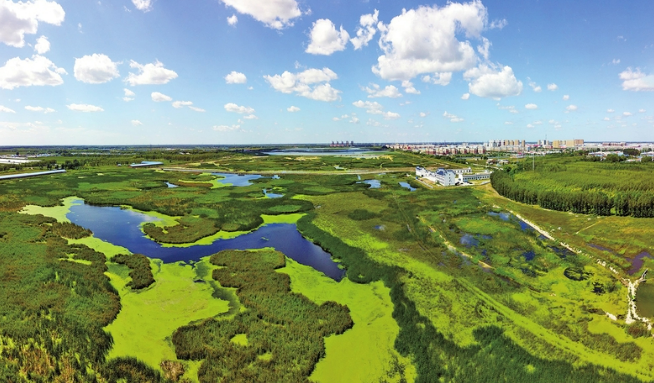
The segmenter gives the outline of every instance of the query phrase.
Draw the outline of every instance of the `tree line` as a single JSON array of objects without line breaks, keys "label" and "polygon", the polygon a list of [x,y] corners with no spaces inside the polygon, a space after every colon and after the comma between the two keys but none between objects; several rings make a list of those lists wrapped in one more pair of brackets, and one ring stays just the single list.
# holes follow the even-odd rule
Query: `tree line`
[{"label": "tree line", "polygon": [[621,191],[613,192],[611,196],[602,190],[574,190],[570,187],[562,186],[554,188],[544,188],[540,185],[532,185],[527,182],[516,181],[511,173],[506,171],[495,171],[491,177],[491,183],[494,189],[501,195],[516,201],[533,205],[538,205],[543,208],[560,211],[568,211],[583,214],[594,214],[604,216],[614,215],[640,217],[654,217],[654,192],[649,190],[643,191]]}]

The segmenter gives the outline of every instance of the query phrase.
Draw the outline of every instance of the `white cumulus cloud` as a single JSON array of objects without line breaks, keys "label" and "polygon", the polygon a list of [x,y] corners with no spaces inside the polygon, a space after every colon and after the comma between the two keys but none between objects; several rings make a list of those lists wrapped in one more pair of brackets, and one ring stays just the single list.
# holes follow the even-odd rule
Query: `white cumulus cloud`
[{"label": "white cumulus cloud", "polygon": [[132,91],[126,88],[124,88],[123,91],[124,91],[124,95],[123,99],[125,102],[129,102],[134,100],[136,94]]},{"label": "white cumulus cloud", "polygon": [[50,49],[50,43],[47,37],[43,36],[42,36],[37,39],[36,45],[35,43],[34,50],[39,54],[43,54],[47,53]]},{"label": "white cumulus cloud", "polygon": [[578,107],[575,105],[570,105],[565,109],[568,111],[574,111],[578,110]]},{"label": "white cumulus cloud", "polygon": [[242,114],[252,114],[256,111],[253,108],[249,107],[241,106],[237,106],[239,105],[233,103],[229,103],[224,105],[225,111],[230,112]]},{"label": "white cumulus cloud", "polygon": [[626,117],[632,116],[632,113],[630,112],[623,112],[623,115]]},{"label": "white cumulus cloud", "polygon": [[461,99],[464,100],[468,100],[470,97],[470,93],[466,93],[462,95]]},{"label": "white cumulus cloud", "polygon": [[184,108],[182,107],[194,105],[193,104],[193,102],[189,101],[176,101],[172,103],[172,106],[177,109]]},{"label": "white cumulus cloud", "polygon": [[525,107],[526,109],[533,110],[538,109],[538,106],[536,104],[530,103],[531,104],[526,104]]},{"label": "white cumulus cloud", "polygon": [[38,0],[13,2],[9,0],[0,0],[0,42],[10,46],[20,48],[24,46],[25,42],[24,38],[25,34],[36,34],[39,22],[60,26],[65,17],[65,13],[62,7],[55,1]]},{"label": "white cumulus cloud", "polygon": [[338,78],[335,72],[328,68],[321,69],[309,69],[299,73],[291,73],[287,71],[280,75],[268,76],[263,77],[275,90],[286,94],[290,94],[294,93],[300,96],[315,100],[329,102],[339,100],[341,91],[332,88],[329,82]]},{"label": "white cumulus cloud", "polygon": [[142,126],[144,124],[138,120],[131,120],[131,124],[136,127],[138,126]]},{"label": "white cumulus cloud", "polygon": [[464,120],[464,119],[460,117],[453,114],[451,114],[446,111],[445,111],[443,115],[443,117],[450,120],[450,122],[458,123],[459,122],[463,122]]},{"label": "white cumulus cloud", "polygon": [[172,98],[166,95],[159,92],[153,92],[151,95],[152,100],[155,102],[168,102],[172,101]]},{"label": "white cumulus cloud", "polygon": [[38,106],[39,107],[29,106],[25,106],[25,109],[29,111],[42,113],[46,114],[55,112],[55,110],[51,108],[46,108]]},{"label": "white cumulus cloud", "polygon": [[154,0],[132,0],[132,2],[137,9],[142,11],[144,12],[148,12],[152,9],[153,1]]},{"label": "white cumulus cloud", "polygon": [[243,84],[247,83],[247,78],[245,74],[239,72],[233,71],[232,72],[225,76],[226,83],[229,84]]},{"label": "white cumulus cloud", "polygon": [[73,111],[86,112],[102,112],[105,110],[102,108],[97,106],[85,104],[70,104],[66,106],[68,107],[67,108]]},{"label": "white cumulus cloud", "polygon": [[552,83],[547,85],[547,89],[550,91],[555,91],[559,88],[558,87],[556,84]]},{"label": "white cumulus cloud", "polygon": [[623,80],[622,86],[624,91],[654,91],[654,74],[650,74],[648,75],[644,73],[638,68],[635,71],[629,68],[627,70],[620,73],[619,76],[621,80]]},{"label": "white cumulus cloud", "polygon": [[66,74],[65,70],[58,67],[48,59],[39,55],[37,55],[32,58],[27,58],[23,60],[17,57],[8,60],[4,66],[0,67],[0,88],[10,90],[22,86],[55,86],[63,84],[63,80],[60,74]]},{"label": "white cumulus cloud", "polygon": [[529,85],[533,90],[535,92],[540,93],[542,91],[542,87],[537,85],[535,82],[530,82]]},{"label": "white cumulus cloud", "polygon": [[570,98],[570,96],[568,95],[564,95],[563,98],[564,101],[568,101]]},{"label": "white cumulus cloud", "polygon": [[250,115],[244,116],[243,119],[248,120],[255,120],[259,118],[255,115],[251,114]]},{"label": "white cumulus cloud", "polygon": [[238,12],[242,14],[246,14],[251,16],[258,21],[273,29],[282,29],[293,25],[292,20],[302,15],[302,11],[299,8],[296,0],[222,0],[222,2],[228,6],[232,7]]},{"label": "white cumulus cloud", "polygon": [[414,94],[418,95],[422,93],[415,88],[413,83],[407,80],[406,80],[402,82],[402,87],[404,87],[405,92],[409,94]]},{"label": "white cumulus cloud", "polygon": [[193,106],[189,106],[189,110],[190,109],[196,112],[200,112],[202,113],[206,112],[206,110],[198,107]]},{"label": "white cumulus cloud", "polygon": [[119,63],[113,61],[107,56],[103,54],[93,54],[84,56],[75,60],[74,71],[75,78],[79,81],[91,84],[99,84],[108,82],[115,78],[119,77],[118,65]]},{"label": "white cumulus cloud", "polygon": [[7,113],[16,113],[15,111],[7,107],[0,105],[0,112]]},{"label": "white cumulus cloud", "polygon": [[[482,40],[481,34],[487,23],[487,10],[479,0],[466,3],[448,3],[445,7],[431,6],[422,6],[417,9],[404,10],[402,14],[394,18],[386,25],[380,22],[378,26],[381,33],[379,44],[384,54],[378,57],[378,63],[373,68],[374,73],[387,80],[409,80],[418,75],[429,73],[463,71],[473,67],[478,59],[474,49],[468,39]],[[465,35],[466,41],[458,41],[457,34]]]},{"label": "white cumulus cloud", "polygon": [[366,110],[367,113],[372,114],[383,114],[383,106],[377,102],[365,101],[365,102],[361,100],[354,102],[353,105],[358,108],[362,108]]},{"label": "white cumulus cloud", "polygon": [[292,107],[287,108],[287,111],[292,113],[299,112],[301,109],[300,108],[295,106],[290,106]]},{"label": "white cumulus cloud", "polygon": [[307,53],[318,55],[330,55],[338,51],[343,51],[345,48],[349,39],[349,33],[341,26],[339,31],[331,20],[325,19],[318,19],[313,25],[310,35],[310,42],[306,50]]},{"label": "white cumulus cloud", "polygon": [[607,113],[613,113],[616,111],[613,109],[609,109],[608,108]]},{"label": "white cumulus cloud", "polygon": [[377,31],[376,26],[378,22],[379,11],[375,9],[374,14],[365,14],[360,17],[360,25],[356,32],[356,37],[351,38],[350,40],[353,45],[355,50],[361,49],[363,47],[368,45],[368,44],[373,38]]},{"label": "white cumulus cloud", "polygon": [[227,18],[228,25],[234,26],[238,23],[238,19],[236,15],[233,15]]},{"label": "white cumulus cloud", "polygon": [[481,64],[479,67],[473,68],[464,73],[464,78],[469,81],[469,92],[480,97],[498,99],[511,96],[516,96],[522,93],[523,86],[522,82],[516,79],[511,67],[505,66],[499,70],[497,70],[485,64]]},{"label": "white cumulus cloud", "polygon": [[392,85],[386,86],[385,88],[381,88],[379,85],[372,83],[369,87],[365,87],[364,90],[369,94],[367,98],[379,98],[384,97],[395,98],[402,97],[402,95],[399,91],[398,88]]},{"label": "white cumulus cloud", "polygon": [[431,76],[430,75],[426,75],[422,77],[422,81],[428,83],[432,83],[436,85],[446,86],[450,83],[452,76],[452,72],[444,72],[440,73],[436,73]]},{"label": "white cumulus cloud", "polygon": [[639,111],[637,112],[642,113],[646,113],[646,110],[644,109],[639,109]]},{"label": "white cumulus cloud", "polygon": [[131,60],[130,67],[138,70],[138,74],[130,73],[129,74],[125,81],[127,81],[131,86],[140,85],[156,85],[165,84],[178,77],[177,73],[171,70],[164,68],[164,64],[158,61],[143,65]]},{"label": "white cumulus cloud", "polygon": [[386,120],[395,120],[400,118],[401,117],[400,114],[388,111],[389,112],[384,112],[383,115]]}]

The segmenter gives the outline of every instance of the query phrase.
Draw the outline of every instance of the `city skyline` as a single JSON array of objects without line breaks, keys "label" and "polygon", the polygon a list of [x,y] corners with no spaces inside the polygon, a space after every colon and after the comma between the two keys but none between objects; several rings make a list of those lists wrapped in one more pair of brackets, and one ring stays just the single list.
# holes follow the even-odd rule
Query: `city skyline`
[{"label": "city skyline", "polygon": [[481,142],[504,137],[519,137],[528,141],[583,138],[588,141],[654,141],[654,37],[648,24],[654,5],[647,1],[593,3],[589,2],[481,1],[450,3],[443,1],[371,1],[343,2],[228,0],[186,3],[138,0],[84,2],[39,0],[23,2],[0,0],[0,91],[0,145],[92,145],[314,143],[338,141],[371,142]]}]

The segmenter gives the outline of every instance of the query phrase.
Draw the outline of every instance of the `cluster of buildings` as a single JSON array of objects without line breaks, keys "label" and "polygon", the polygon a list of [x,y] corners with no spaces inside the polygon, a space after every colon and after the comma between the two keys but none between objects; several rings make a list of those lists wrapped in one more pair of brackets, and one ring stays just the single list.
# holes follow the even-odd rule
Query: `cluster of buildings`
[{"label": "cluster of buildings", "polygon": [[453,145],[419,144],[401,144],[387,145],[388,148],[398,150],[411,151],[417,153],[423,153],[431,155],[439,155],[443,156],[446,155],[469,154],[485,154],[487,151],[483,145],[477,145],[475,144],[471,145],[467,143],[463,143],[458,145],[452,144]]},{"label": "cluster of buildings", "polygon": [[481,173],[473,174],[471,167],[460,169],[448,169],[440,168],[435,171],[431,171],[421,167],[416,167],[416,178],[423,178],[443,186],[452,186],[468,184],[472,181],[489,180],[492,173],[487,170]]},{"label": "cluster of buildings", "polygon": [[484,143],[484,145],[488,151],[494,151],[517,152],[521,152],[527,149],[527,145],[525,139],[521,140],[491,140]]}]

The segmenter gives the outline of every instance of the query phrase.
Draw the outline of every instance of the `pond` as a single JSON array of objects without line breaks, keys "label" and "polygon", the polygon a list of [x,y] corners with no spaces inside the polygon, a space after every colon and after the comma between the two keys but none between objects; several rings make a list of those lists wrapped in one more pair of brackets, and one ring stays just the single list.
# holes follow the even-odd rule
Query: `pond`
[{"label": "pond", "polygon": [[398,184],[402,187],[407,189],[412,192],[417,190],[417,188],[413,188],[409,183],[405,182],[401,182]]},{"label": "pond", "polygon": [[641,283],[636,293],[636,298],[637,304],[638,314],[643,317],[654,319],[654,281],[649,280],[645,283]]},{"label": "pond", "polygon": [[212,173],[212,175],[218,176],[223,178],[216,180],[220,183],[231,186],[239,187],[243,187],[253,185],[250,181],[262,178],[262,175],[256,175],[252,174],[242,175],[226,173]]},{"label": "pond", "polygon": [[275,199],[277,198],[281,198],[285,195],[284,194],[280,194],[274,193],[271,191],[266,190],[268,189],[263,189],[263,193],[266,197]]},{"label": "pond", "polygon": [[[631,262],[630,270],[629,268],[628,273],[629,275],[633,275],[639,272],[643,265],[646,259],[654,259],[654,258],[648,251],[644,251],[631,258],[625,258]],[[609,253],[616,256],[622,257],[619,253],[609,248],[599,245],[591,243],[587,243],[588,246],[595,249]]]},{"label": "pond", "polygon": [[173,184],[169,182],[165,182],[168,188],[176,188],[180,186]]},{"label": "pond", "polygon": [[357,183],[363,183],[367,184],[373,189],[380,188],[381,186],[381,181],[373,179],[371,180],[367,180],[359,182]]},{"label": "pond", "polygon": [[93,231],[95,237],[119,246],[125,247],[133,253],[140,253],[152,258],[162,259],[165,263],[197,261],[202,258],[224,250],[236,250],[259,249],[269,247],[274,248],[300,263],[311,267],[338,281],[344,277],[346,271],[338,267],[340,265],[332,260],[331,255],[318,246],[307,240],[299,233],[295,224],[273,224],[264,226],[253,232],[230,239],[220,239],[209,245],[200,245],[182,248],[178,247],[164,247],[160,244],[146,237],[139,227],[144,223],[159,220],[142,213],[116,207],[100,207],[81,204],[72,207],[67,217],[71,222]]},{"label": "pond", "polygon": [[644,263],[645,259],[654,259],[654,257],[649,253],[645,251],[642,252],[631,259],[631,266],[629,271],[627,272],[631,275],[633,275],[639,272],[642,267]]}]

